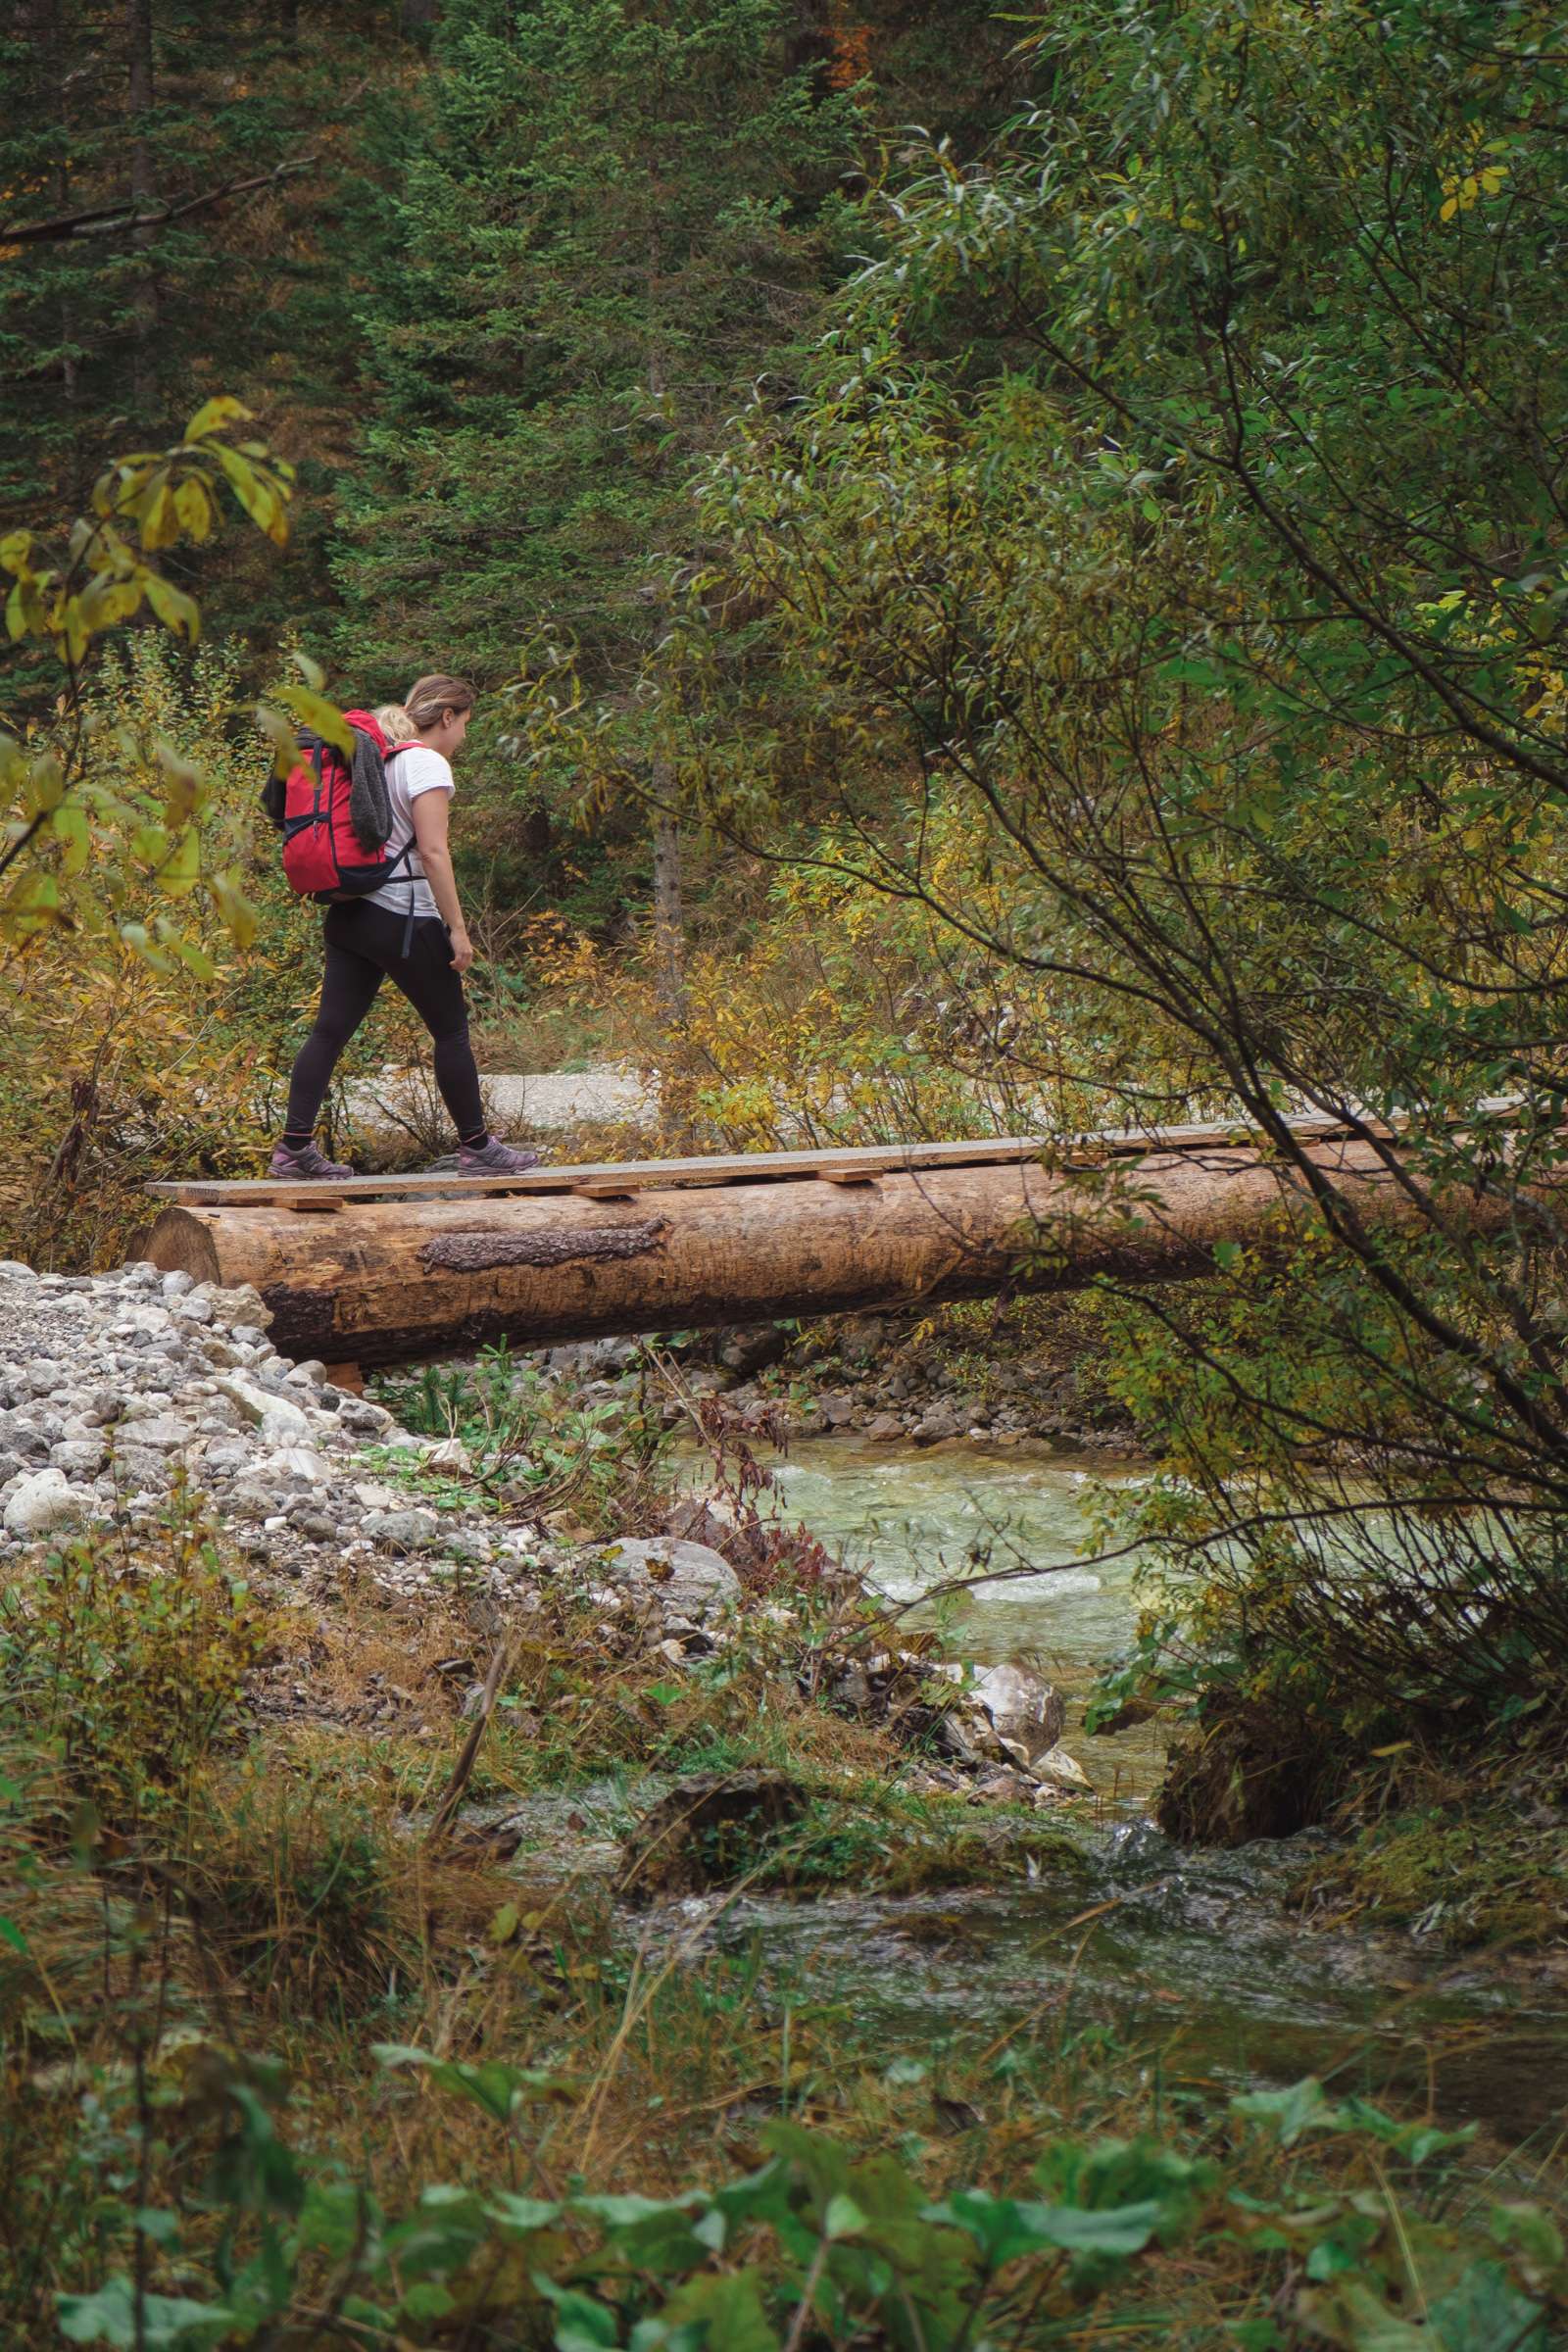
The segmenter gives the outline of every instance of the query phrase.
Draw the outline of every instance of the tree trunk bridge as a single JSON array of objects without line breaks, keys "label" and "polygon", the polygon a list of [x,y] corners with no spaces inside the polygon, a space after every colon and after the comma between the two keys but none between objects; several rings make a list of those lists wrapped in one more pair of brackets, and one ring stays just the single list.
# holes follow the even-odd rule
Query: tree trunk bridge
[{"label": "tree trunk bridge", "polygon": [[[152,1186],[166,1204],[146,1248],[155,1264],[228,1286],[252,1282],[271,1310],[273,1343],[293,1356],[376,1366],[458,1352],[503,1339],[524,1345],[922,1304],[1008,1292],[1073,1290],[1103,1274],[1134,1283],[1190,1278],[1214,1269],[1216,1244],[1255,1242],[1273,1222],[1297,1223],[1311,1210],[1303,1183],[1244,1129],[1214,1125],[1101,1134],[1057,1143],[1040,1137],[540,1168],[516,1178],[360,1177],[334,1183],[186,1181]],[[1377,1147],[1323,1118],[1290,1122],[1312,1166],[1370,1222],[1397,1221],[1411,1210]]]}]

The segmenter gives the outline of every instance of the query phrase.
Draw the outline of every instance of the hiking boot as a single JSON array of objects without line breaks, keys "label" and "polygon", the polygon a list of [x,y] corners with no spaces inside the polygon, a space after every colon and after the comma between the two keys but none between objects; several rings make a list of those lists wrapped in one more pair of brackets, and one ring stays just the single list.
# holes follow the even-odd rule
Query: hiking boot
[{"label": "hiking boot", "polygon": [[351,1178],[355,1171],[348,1165],[331,1161],[312,1142],[296,1149],[280,1142],[274,1149],[268,1172],[272,1179],[313,1181],[323,1180],[341,1181]]},{"label": "hiking boot", "polygon": [[542,1156],[538,1151],[514,1149],[491,1135],[481,1147],[460,1145],[458,1159],[458,1174],[465,1177],[506,1176],[522,1174],[538,1166]]}]

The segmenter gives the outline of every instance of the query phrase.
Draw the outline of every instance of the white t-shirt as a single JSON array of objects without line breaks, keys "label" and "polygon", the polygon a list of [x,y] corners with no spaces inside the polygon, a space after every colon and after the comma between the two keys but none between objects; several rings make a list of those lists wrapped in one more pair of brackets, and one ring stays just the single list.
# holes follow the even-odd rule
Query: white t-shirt
[{"label": "white t-shirt", "polygon": [[[412,803],[426,791],[441,790],[450,796],[456,788],[449,760],[428,746],[416,745],[388,759],[385,769],[392,813],[392,827],[386,851],[391,858],[415,840]],[[412,889],[415,918],[441,917],[416,848],[411,848],[409,858],[393,881],[368,895],[368,903],[408,915]]]}]

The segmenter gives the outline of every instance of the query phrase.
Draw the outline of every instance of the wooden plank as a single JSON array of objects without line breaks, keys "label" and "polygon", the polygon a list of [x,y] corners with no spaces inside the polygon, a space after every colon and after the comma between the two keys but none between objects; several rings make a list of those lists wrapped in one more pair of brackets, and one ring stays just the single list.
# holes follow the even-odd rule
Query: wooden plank
[{"label": "wooden plank", "polygon": [[[473,1179],[452,1175],[371,1176],[317,1184],[267,1179],[230,1181],[179,1180],[157,1182],[147,1188],[154,1196],[184,1205],[285,1205],[304,1199],[315,1203],[571,1194],[597,1184],[614,1188],[604,1197],[648,1189],[747,1184],[818,1176],[855,1181],[881,1174],[1023,1162],[1048,1155],[1057,1162],[1247,1143],[1256,1132],[1241,1121],[1107,1131],[1054,1139],[1038,1136],[679,1158],[629,1163],[589,1163],[538,1168],[515,1177]],[[1296,1133],[1318,1140],[1345,1132],[1342,1122],[1314,1115],[1288,1121]]]}]

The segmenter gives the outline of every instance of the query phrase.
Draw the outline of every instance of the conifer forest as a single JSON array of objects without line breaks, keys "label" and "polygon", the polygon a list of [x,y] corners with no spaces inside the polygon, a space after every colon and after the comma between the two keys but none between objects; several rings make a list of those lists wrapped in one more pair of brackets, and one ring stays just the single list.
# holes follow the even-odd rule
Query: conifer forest
[{"label": "conifer forest", "polygon": [[1568,20],[1539,0],[9,0],[0,43],[0,2346],[281,2352],[1557,2352],[1568,2325]]}]

